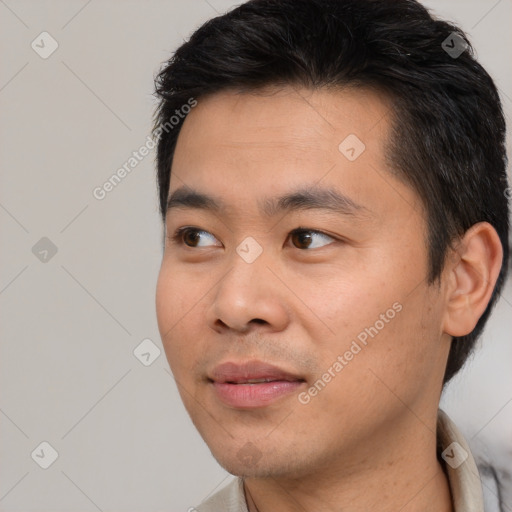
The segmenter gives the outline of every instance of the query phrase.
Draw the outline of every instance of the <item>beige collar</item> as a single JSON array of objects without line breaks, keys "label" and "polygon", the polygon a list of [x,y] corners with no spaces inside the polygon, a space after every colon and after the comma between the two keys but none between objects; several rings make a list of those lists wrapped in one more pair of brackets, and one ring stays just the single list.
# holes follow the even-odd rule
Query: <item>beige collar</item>
[{"label": "beige collar", "polygon": [[457,427],[450,419],[445,412],[439,409],[438,413],[437,432],[438,447],[445,462],[444,466],[448,477],[455,512],[484,512],[484,508],[481,481],[477,467],[467,442]]}]

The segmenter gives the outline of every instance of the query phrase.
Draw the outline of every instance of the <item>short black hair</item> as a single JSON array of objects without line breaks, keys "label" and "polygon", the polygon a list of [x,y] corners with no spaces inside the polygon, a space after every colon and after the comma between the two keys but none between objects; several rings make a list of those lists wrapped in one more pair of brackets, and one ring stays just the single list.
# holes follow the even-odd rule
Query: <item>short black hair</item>
[{"label": "short black hair", "polygon": [[172,161],[182,121],[165,130],[169,119],[186,104],[223,90],[254,91],[269,86],[297,86],[313,89],[323,87],[357,87],[373,89],[389,96],[392,104],[392,133],[387,155],[392,171],[419,194],[426,212],[429,284],[439,280],[448,250],[475,222],[487,221],[497,230],[504,252],[504,261],[489,304],[473,331],[468,335],[453,339],[444,378],[444,384],[463,366],[484,326],[506,278],[509,252],[509,213],[505,142],[505,121],[497,89],[490,76],[476,60],[466,35],[457,26],[432,16],[427,9],[414,0],[251,0],[224,14],[205,22],[174,54],[157,75],[155,83],[159,104],[155,113],[154,133],[157,138],[157,173],[161,216],[165,220]]}]

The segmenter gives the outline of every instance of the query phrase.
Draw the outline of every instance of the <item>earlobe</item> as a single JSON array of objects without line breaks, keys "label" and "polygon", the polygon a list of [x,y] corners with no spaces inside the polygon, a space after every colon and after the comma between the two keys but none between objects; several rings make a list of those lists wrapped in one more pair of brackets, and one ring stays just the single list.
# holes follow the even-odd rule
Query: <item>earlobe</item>
[{"label": "earlobe", "polygon": [[471,227],[460,241],[447,270],[449,283],[447,290],[445,316],[443,328],[444,332],[455,337],[467,335],[473,330],[488,304],[492,295],[502,265],[503,251],[499,237],[492,225],[486,222],[480,222]]}]

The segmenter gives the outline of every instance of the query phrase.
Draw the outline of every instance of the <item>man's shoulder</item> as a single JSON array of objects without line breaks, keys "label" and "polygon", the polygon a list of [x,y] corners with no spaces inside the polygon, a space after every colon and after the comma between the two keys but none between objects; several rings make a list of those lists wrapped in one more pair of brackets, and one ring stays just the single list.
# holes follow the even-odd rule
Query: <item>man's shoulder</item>
[{"label": "man's shoulder", "polygon": [[223,488],[209,498],[200,505],[194,508],[198,512],[248,512],[243,489],[243,482],[241,478],[235,478]]}]

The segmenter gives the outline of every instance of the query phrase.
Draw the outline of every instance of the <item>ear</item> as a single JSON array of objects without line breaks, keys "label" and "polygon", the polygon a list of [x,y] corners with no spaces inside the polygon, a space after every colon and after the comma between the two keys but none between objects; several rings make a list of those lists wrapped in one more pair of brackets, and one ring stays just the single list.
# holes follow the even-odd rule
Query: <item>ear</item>
[{"label": "ear", "polygon": [[503,256],[503,249],[498,234],[492,225],[486,222],[481,222],[474,225],[467,231],[457,247],[451,254],[447,265],[445,278],[447,283],[446,307],[443,328],[444,332],[455,337],[467,335],[473,330],[488,304],[492,295],[501,268]]}]

